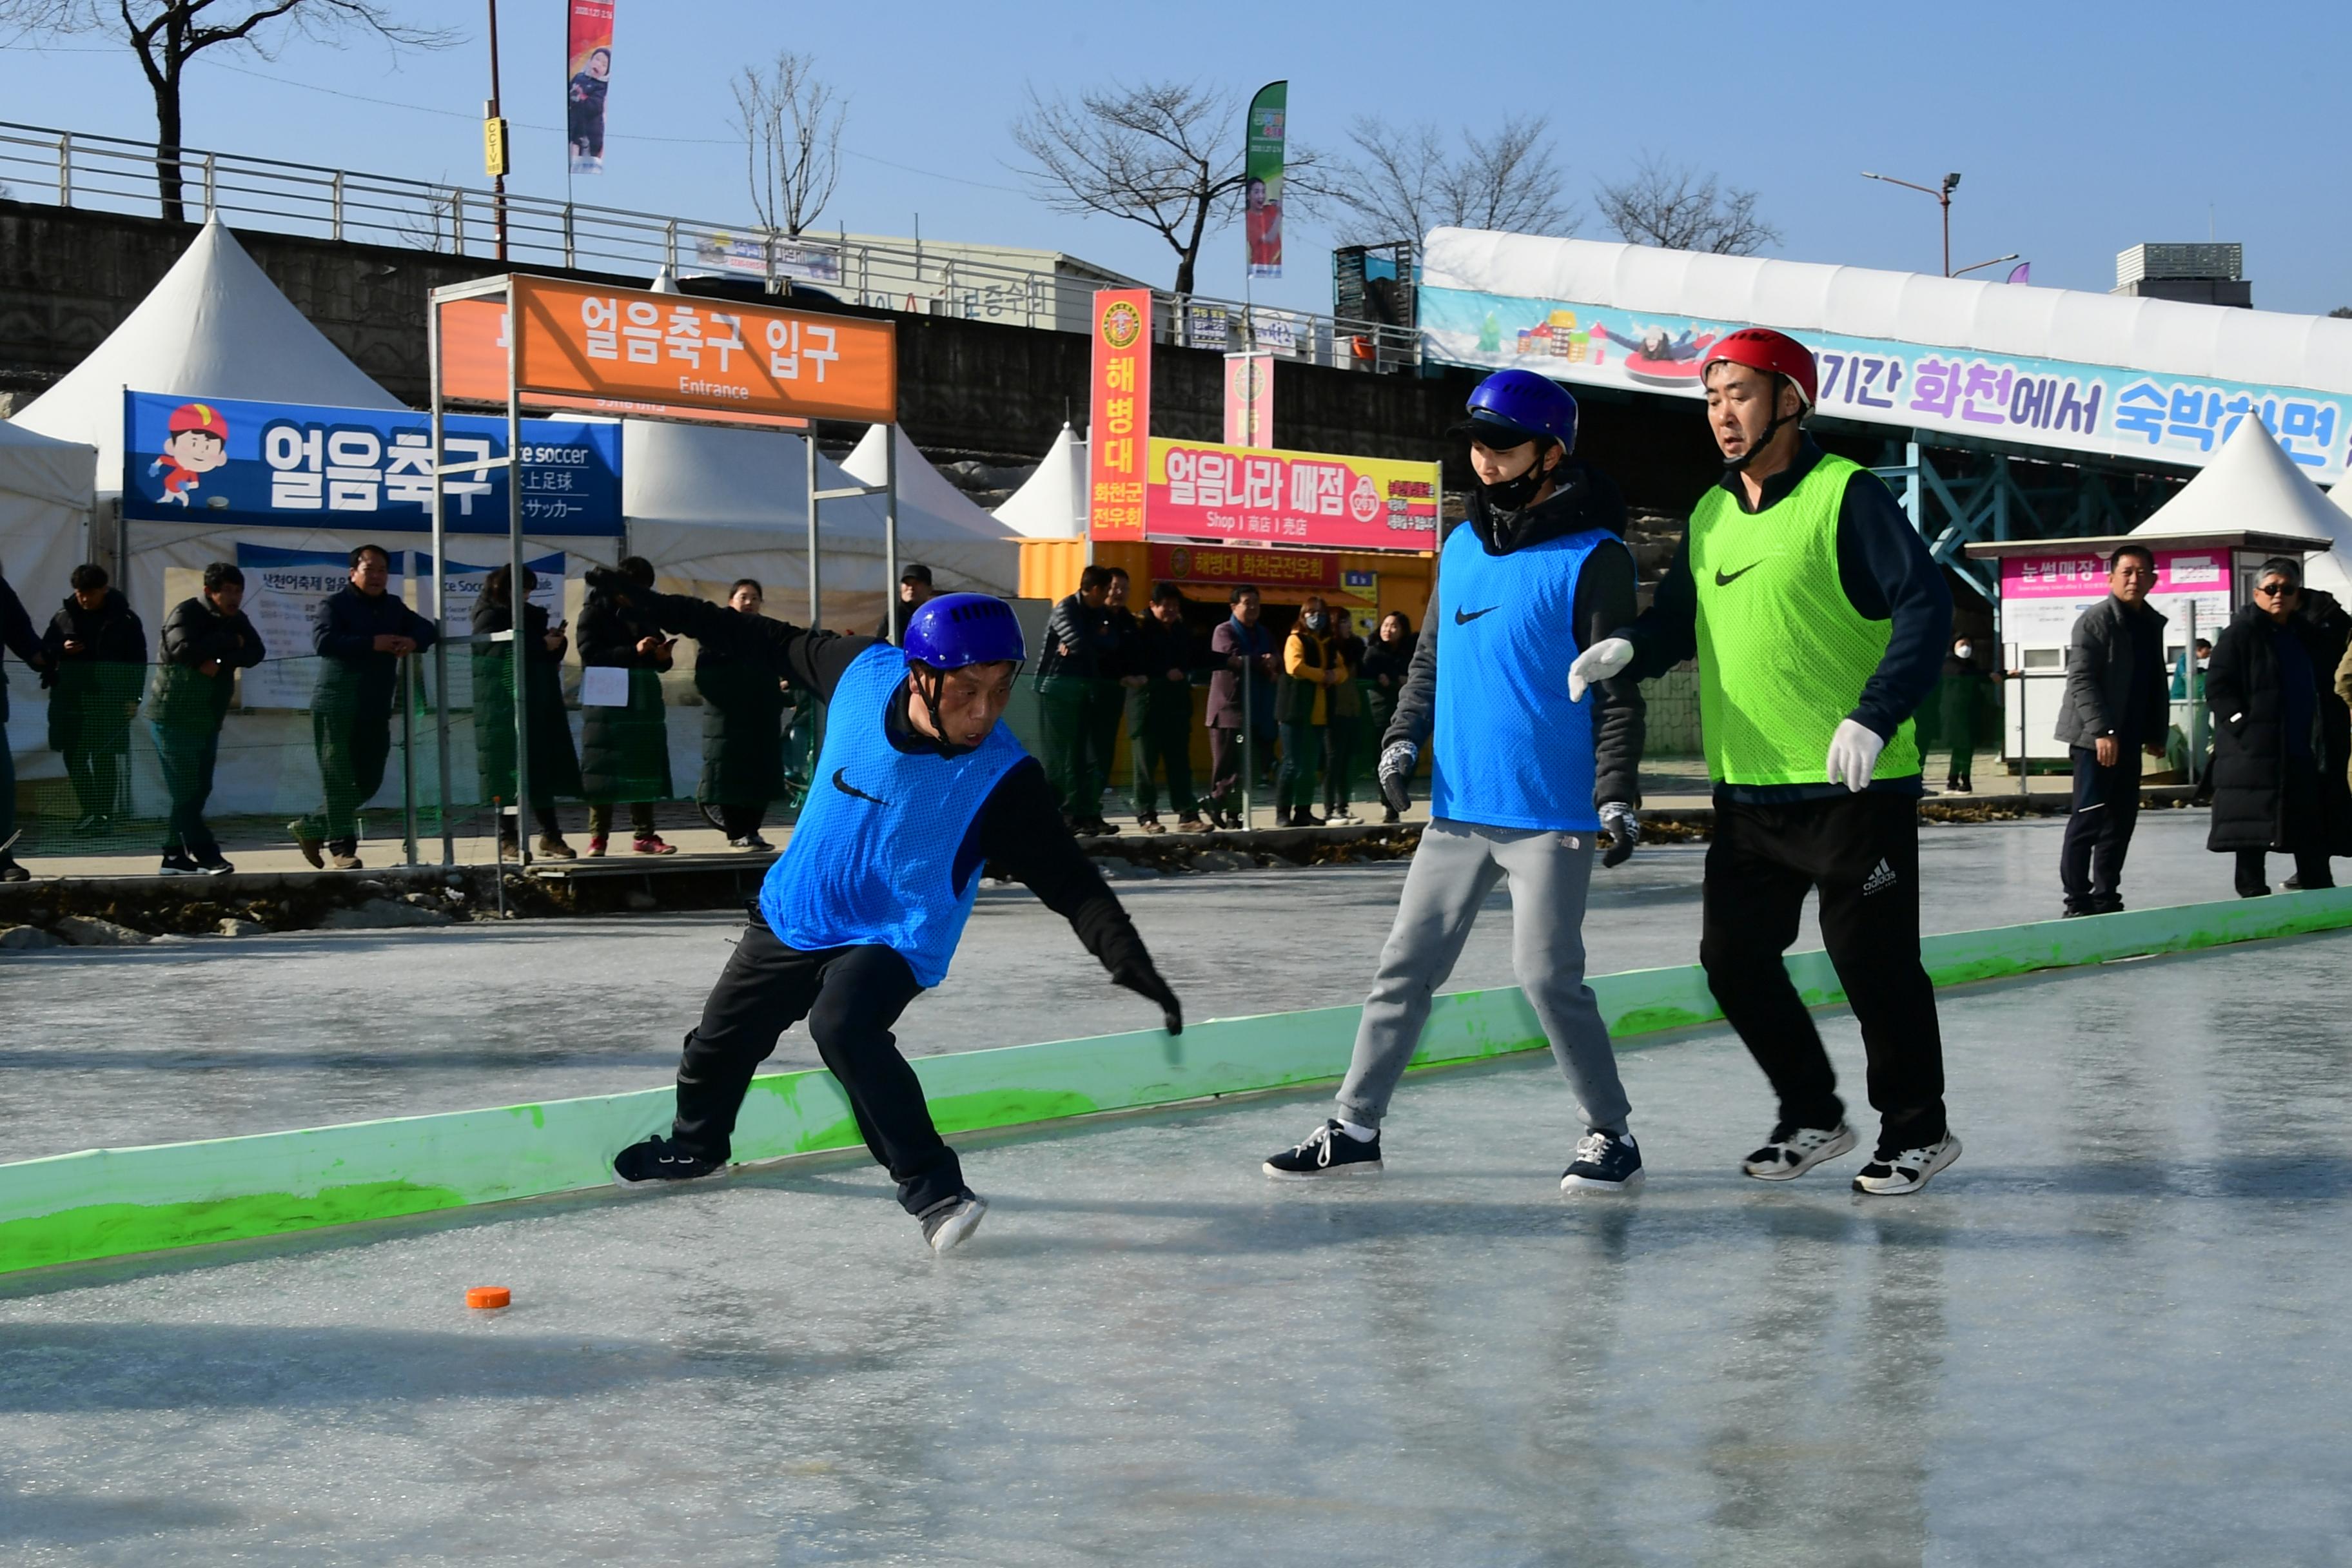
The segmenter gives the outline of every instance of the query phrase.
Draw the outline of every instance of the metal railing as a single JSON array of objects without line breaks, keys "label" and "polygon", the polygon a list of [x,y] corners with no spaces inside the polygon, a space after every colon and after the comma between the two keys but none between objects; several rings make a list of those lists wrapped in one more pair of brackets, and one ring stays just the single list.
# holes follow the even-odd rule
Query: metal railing
[{"label": "metal railing", "polygon": [[[145,215],[160,208],[159,174],[176,164],[184,183],[185,206],[238,226],[330,239],[475,257],[494,258],[502,206],[510,263],[626,274],[729,277],[760,282],[772,293],[806,289],[864,306],[1070,331],[1089,331],[1093,291],[1117,280],[982,259],[960,248],[887,244],[805,232],[793,236],[751,225],[717,223],[409,179],[187,147],[170,158],[154,143],[0,121],[0,184],[13,199]],[[1271,349],[1304,363],[1370,371],[1409,369],[1419,364],[1419,335],[1413,329],[1154,289],[1156,341],[1186,347]]]}]

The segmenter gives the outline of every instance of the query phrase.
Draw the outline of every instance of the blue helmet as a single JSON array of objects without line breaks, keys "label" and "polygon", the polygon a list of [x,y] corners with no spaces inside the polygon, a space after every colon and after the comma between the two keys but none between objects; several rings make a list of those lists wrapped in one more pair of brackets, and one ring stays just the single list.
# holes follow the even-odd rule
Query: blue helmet
[{"label": "blue helmet", "polygon": [[1517,446],[1532,439],[1556,439],[1567,453],[1574,450],[1578,420],[1578,404],[1562,385],[1537,373],[1515,368],[1500,371],[1486,379],[1473,391],[1465,405],[1470,417],[1453,430],[1454,434],[1467,436],[1496,447]]},{"label": "blue helmet", "polygon": [[908,664],[920,663],[945,670],[975,664],[1025,661],[1025,643],[1013,609],[1002,599],[984,594],[959,593],[935,596],[918,607],[907,620],[903,644]]}]

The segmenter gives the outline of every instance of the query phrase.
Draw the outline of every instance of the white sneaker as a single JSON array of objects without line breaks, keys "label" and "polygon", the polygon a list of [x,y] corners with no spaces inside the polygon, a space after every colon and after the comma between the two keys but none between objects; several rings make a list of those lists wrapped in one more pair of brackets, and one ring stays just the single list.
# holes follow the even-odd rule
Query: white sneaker
[{"label": "white sneaker", "polygon": [[935,1253],[945,1253],[963,1242],[977,1229],[987,1210],[987,1201],[968,1190],[955,1197],[940,1201],[918,1216],[926,1240]]},{"label": "white sneaker", "polygon": [[1855,1174],[1853,1184],[1855,1191],[1874,1195],[1896,1195],[1915,1192],[1924,1187],[1933,1176],[1955,1163],[1963,1150],[1959,1141],[1948,1132],[1942,1139],[1925,1146],[1889,1152],[1883,1149]]},{"label": "white sneaker", "polygon": [[1742,1163],[1743,1173],[1758,1180],[1788,1181],[1801,1175],[1820,1163],[1852,1151],[1858,1142],[1850,1127],[1843,1123],[1833,1130],[1801,1128],[1785,1123],[1776,1126],[1768,1143],[1746,1157]]}]

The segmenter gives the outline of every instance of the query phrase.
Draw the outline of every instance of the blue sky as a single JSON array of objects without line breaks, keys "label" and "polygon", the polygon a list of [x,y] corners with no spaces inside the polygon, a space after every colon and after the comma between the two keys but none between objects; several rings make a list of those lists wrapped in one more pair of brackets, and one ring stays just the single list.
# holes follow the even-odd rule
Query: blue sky
[{"label": "blue sky", "polygon": [[[1115,220],[1056,216],[1024,193],[1006,127],[1031,83],[1046,93],[1118,79],[1177,77],[1247,89],[1286,74],[1294,138],[1330,146],[1359,113],[1490,129],[1511,110],[1549,112],[1571,190],[1581,196],[1649,151],[1756,189],[1790,258],[1931,270],[1940,266],[1937,207],[1929,197],[1860,179],[1864,167],[1932,184],[1948,169],[1966,174],[1953,209],[1955,266],[2014,250],[2032,258],[2036,284],[2106,289],[2117,249],[2151,239],[2242,239],[2258,306],[2308,312],[2352,302],[2352,216],[2329,173],[2341,156],[2342,62],[2352,58],[2352,6],[2332,4],[1969,5],[1683,4],[1523,7],[1519,23],[1486,7],[1474,32],[1435,6],[1190,4],[1181,8],[1069,4],[790,7],[745,0],[619,0],[606,175],[576,182],[580,200],[736,223],[751,212],[727,120],[727,78],[786,46],[811,52],[850,101],[843,185],[823,226],[937,237],[1061,248],[1166,285],[1174,259],[1154,235]],[[379,46],[289,45],[275,61],[214,54],[190,68],[188,143],[388,174],[480,184],[477,118],[487,87],[479,5],[409,0],[406,16],[473,29],[473,42],[447,53],[389,58]],[[151,100],[128,52],[80,38],[67,51],[0,54],[8,119],[89,132],[152,137]],[[500,11],[508,115],[518,122],[516,188],[561,194],[561,0],[504,0]],[[1328,309],[1328,234],[1293,223],[1287,279],[1258,288],[1262,300]],[[1204,252],[1203,292],[1239,293],[1240,236],[1230,228]]]}]

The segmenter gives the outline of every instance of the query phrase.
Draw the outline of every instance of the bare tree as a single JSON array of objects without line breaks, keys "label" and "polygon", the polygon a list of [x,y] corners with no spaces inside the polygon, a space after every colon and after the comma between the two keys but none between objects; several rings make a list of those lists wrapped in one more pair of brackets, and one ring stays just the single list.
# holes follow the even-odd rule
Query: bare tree
[{"label": "bare tree", "polygon": [[797,237],[822,213],[838,184],[841,139],[847,108],[830,85],[816,76],[814,56],[782,50],[765,76],[747,66],[732,84],[737,129],[745,141],[751,196],[761,222],[770,231]]},{"label": "bare tree", "polygon": [[1324,195],[1350,214],[1349,237],[1357,241],[1418,240],[1434,226],[1461,226],[1545,235],[1572,235],[1580,222],[1549,145],[1547,117],[1512,116],[1489,137],[1464,129],[1458,149],[1450,150],[1436,125],[1427,122],[1402,124],[1368,116],[1356,118],[1348,132],[1357,153],[1331,166],[1318,182]]},{"label": "bare tree", "polygon": [[1625,241],[1671,249],[1747,256],[1780,242],[1780,231],[1757,216],[1758,193],[1752,190],[1720,189],[1715,174],[1700,177],[1692,166],[1673,164],[1645,152],[1631,175],[1622,183],[1601,184],[1595,197],[1603,220]]},{"label": "bare tree", "polygon": [[[1047,102],[1031,89],[1027,110],[1010,126],[1013,140],[1033,163],[1024,172],[1052,209],[1079,216],[1100,214],[1140,224],[1161,237],[1178,257],[1174,292],[1193,293],[1198,256],[1205,235],[1231,220],[1244,183],[1241,104],[1232,93],[1185,83],[1161,82],[1093,90]],[[1292,211],[1311,211],[1317,191],[1315,153],[1293,142],[1287,146],[1283,200]]]}]

